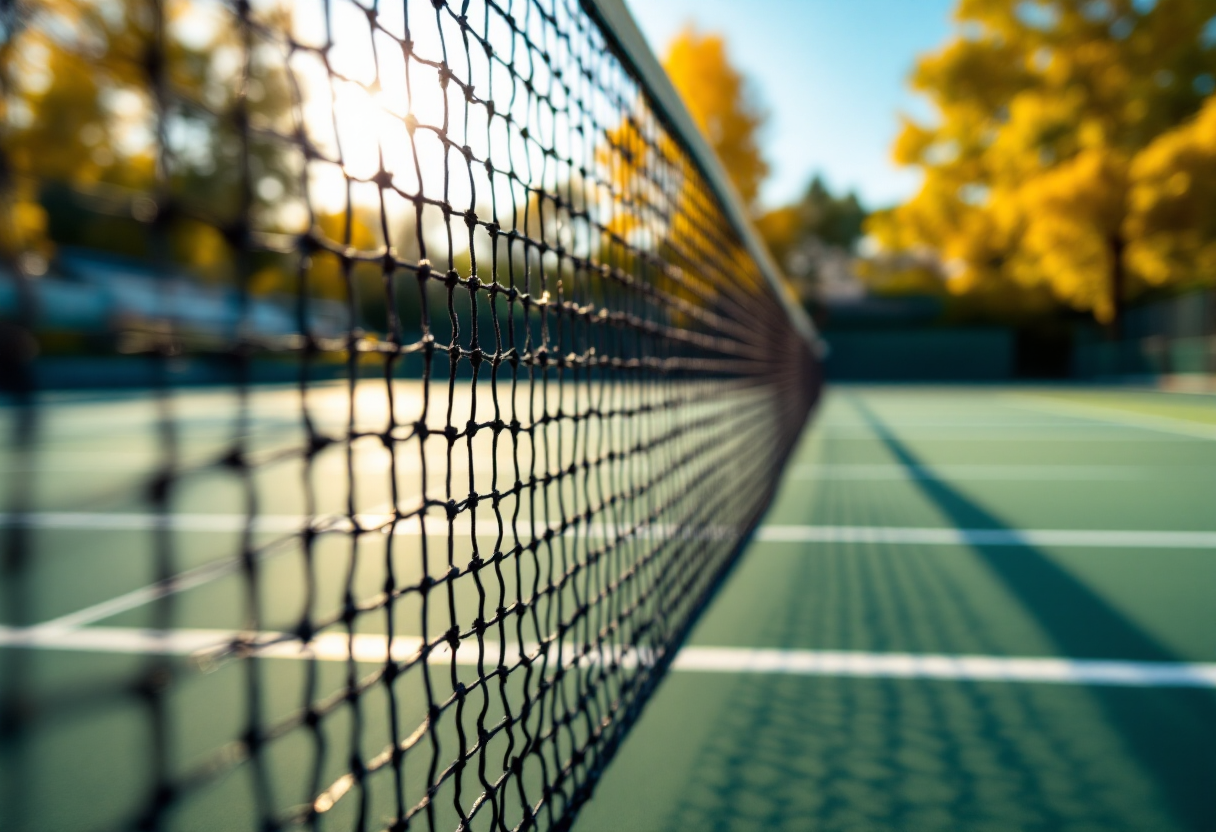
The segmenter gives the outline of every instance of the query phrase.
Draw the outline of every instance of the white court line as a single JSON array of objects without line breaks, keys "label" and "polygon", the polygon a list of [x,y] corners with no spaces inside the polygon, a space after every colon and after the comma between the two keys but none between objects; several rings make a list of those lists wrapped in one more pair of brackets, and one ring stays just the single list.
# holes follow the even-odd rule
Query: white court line
[{"label": "white court line", "polygon": [[[765,542],[814,542],[964,545],[1147,548],[1216,548],[1216,531],[1061,530],[961,529],[946,527],[908,527],[769,524],[761,527],[755,536]],[[0,514],[0,526],[18,522],[39,529],[104,531],[151,530],[163,522],[172,530],[194,532],[238,532],[249,522],[254,531],[292,533],[304,530],[306,517],[286,515],[261,515],[251,519],[239,514],[185,514],[173,515],[60,512],[37,512],[17,517]],[[630,528],[617,528],[601,523],[569,527],[564,536],[614,537],[624,535]],[[397,523],[393,534],[408,537],[421,537],[423,526],[416,516]],[[353,528],[348,518],[326,518],[324,526],[314,525],[318,530],[348,533]],[[427,537],[445,538],[449,530],[448,521],[437,518],[426,521]],[[389,523],[389,514],[357,515],[361,527],[372,528]],[[647,537],[670,535],[674,529],[661,525],[637,527],[634,534]],[[497,526],[491,517],[477,526],[479,537],[497,537]],[[546,526],[519,522],[518,529],[525,534],[543,534]],[[463,521],[452,524],[452,530],[459,536],[472,535],[472,524]],[[737,532],[734,528],[712,527],[705,531],[715,536]]]},{"label": "white court line", "polygon": [[1141,413],[1103,406],[1024,395],[1012,396],[1012,406],[1031,411],[1063,415],[1095,422],[1136,428],[1179,436],[1209,440],[1216,440],[1216,426],[1177,418]]},{"label": "white court line", "polygon": [[[0,514],[0,527],[19,525],[24,527],[52,530],[121,531],[149,531],[159,529],[186,532],[228,533],[249,530],[256,533],[299,533],[309,526],[309,517],[302,515],[268,515],[176,513],[163,515],[147,512],[50,512],[27,512],[19,515]],[[314,529],[349,532],[354,527],[346,517],[337,516],[314,518],[312,525]],[[357,514],[358,521],[365,527],[374,527],[389,522],[389,514]]]},{"label": "white court line", "polygon": [[[1197,549],[1216,549],[1216,532],[968,529],[863,526],[764,525],[754,535],[758,541],[777,543],[872,543],[894,545],[955,545]],[[59,633],[92,624],[166,596],[197,587],[236,571],[242,563],[235,558],[209,563],[164,580],[35,626],[49,633]],[[167,518],[149,514],[121,515],[47,512],[21,516],[20,521],[38,528],[105,531],[155,528]],[[248,520],[244,515],[172,515],[171,528],[200,532],[230,532],[242,529]],[[626,532],[649,539],[671,535],[676,530],[660,525],[623,529],[601,524],[568,528],[565,537],[621,538]],[[256,528],[298,533],[303,527],[302,517],[273,515],[257,517]],[[423,526],[416,518],[398,523],[393,533],[409,537],[421,537]],[[447,521],[427,522],[427,537],[447,537]],[[349,519],[328,517],[324,530],[350,531]],[[359,515],[360,524],[368,527],[387,520],[388,514]],[[497,537],[497,525],[490,521],[478,527],[479,537]],[[711,527],[703,531],[712,537],[739,533],[736,528]],[[455,523],[452,529],[460,537],[472,534],[471,524]],[[518,524],[521,532],[543,533],[544,528],[534,528],[529,524]],[[0,514],[0,526],[14,519]]]},{"label": "white court line", "polygon": [[[207,563],[157,582],[28,628],[50,634],[65,633],[142,606],[169,595],[198,587],[236,571],[243,563],[238,559],[225,559]],[[192,530],[213,531],[232,531],[243,527],[232,520],[242,515],[177,515],[198,521]],[[107,525],[94,530],[107,530],[136,528],[143,529],[159,528],[166,519],[159,515],[140,514],[128,516],[129,525]],[[85,519],[97,516],[104,518],[118,515],[66,513],[67,526],[40,526],[40,528],[83,528]],[[352,527],[348,519],[334,516],[319,516],[314,519],[313,528],[324,531],[334,526]],[[280,530],[301,531],[301,519],[270,516]],[[279,540],[258,553],[257,558],[261,560],[273,555]],[[224,517],[216,528],[198,519]],[[10,522],[9,515],[0,515],[0,528]],[[19,519],[23,523],[36,519],[37,515],[30,516],[22,515]]]},{"label": "white court line", "polygon": [[689,647],[680,651],[672,669],[683,671],[743,673],[767,673],[812,676],[1018,682],[1119,686],[1216,688],[1216,663],[1176,663],[1044,658],[1017,658],[965,655],[904,654],[829,651]]},{"label": "white court line", "polygon": [[[934,432],[907,430],[891,425],[891,432],[903,440],[919,442],[952,442],[999,443],[1016,442],[1025,444],[1062,442],[1073,443],[1114,443],[1179,442],[1191,437],[1173,431],[1168,432],[1176,435],[1129,434],[1126,430],[1107,431],[1085,431],[1050,433],[1019,433],[1006,431],[990,434],[976,432],[948,431]],[[876,434],[859,433],[853,435],[829,436],[827,440],[835,443],[850,442],[881,442],[882,438]]]},{"label": "white court line", "polygon": [[[69,473],[100,473],[118,475],[146,475],[164,461],[156,453],[133,459],[131,455],[110,454],[111,460],[96,458],[98,454],[70,452],[62,459],[46,459],[44,454],[34,453],[39,458],[27,465],[0,460],[0,473],[64,474]],[[360,474],[389,474],[390,466],[386,459],[357,459],[353,467],[354,472]],[[396,471],[398,475],[420,473],[422,466],[416,454],[403,451],[398,454]],[[326,474],[330,472],[347,473],[347,463],[344,457],[331,456],[313,464],[314,473]],[[180,470],[218,465],[214,457],[181,460],[177,466]],[[472,471],[476,475],[486,475],[494,473],[491,460],[477,457]],[[458,456],[453,463],[452,471],[455,476],[468,476],[467,456]],[[427,460],[428,470],[433,473],[447,470],[446,458],[434,457]],[[499,476],[505,478],[513,469],[513,460],[507,458],[499,461]],[[301,463],[298,459],[275,463],[282,467]]]},{"label": "white court line", "polygon": [[[107,531],[156,529],[165,524],[171,529],[198,532],[234,532],[244,528],[249,519],[243,515],[179,515],[62,513],[46,512],[14,517],[0,514],[0,527],[15,521],[34,528]],[[116,597],[39,624],[31,628],[49,633],[58,633],[86,626],[175,593],[195,588],[236,571],[243,563],[238,559],[226,559],[206,564]],[[604,524],[582,524],[569,527],[560,537],[571,538],[579,536],[613,540],[626,538],[654,539],[673,536],[679,530],[662,524],[627,526]],[[255,518],[251,526],[258,531],[300,532],[305,528],[303,516],[269,515]],[[315,519],[312,528],[320,532],[351,532],[353,525],[348,518],[329,516]],[[393,530],[394,536],[422,537],[424,525],[418,517],[412,517],[397,523]],[[707,536],[712,539],[741,532],[737,527],[720,526],[682,532],[690,536]],[[427,537],[447,538],[450,526],[446,520],[428,519],[424,527]],[[356,515],[357,522],[364,528],[376,528],[388,523],[390,514]],[[549,528],[543,524],[517,523],[513,526],[521,533],[539,537]],[[478,538],[497,538],[497,523],[488,519],[478,529]],[[451,531],[463,537],[473,534],[473,524],[462,521],[451,524]],[[296,539],[292,535],[273,542],[282,551],[280,544]],[[275,552],[264,550],[257,555],[260,561]]]},{"label": "white court line", "polygon": [[[1179,663],[1045,658],[702,647],[685,647],[677,654],[672,670],[686,672],[777,674],[803,676],[1009,682],[1146,687],[1216,688],[1216,663]],[[235,631],[190,629],[165,631],[99,627],[60,633],[31,633],[35,628],[24,629],[0,626],[0,646],[80,651],[193,656],[205,662],[238,639],[248,645],[248,653],[268,658],[332,661],[384,662],[390,653],[395,662],[416,656],[423,642],[415,637],[394,637],[391,642],[383,635],[360,634],[352,639],[341,633],[322,634],[305,645],[289,635],[278,633],[241,634]],[[476,644],[467,644],[456,650],[455,663],[460,666],[477,666],[480,659]],[[449,664],[453,660],[450,648],[441,645],[428,656],[428,663]],[[497,642],[484,644],[484,660],[489,667],[496,666],[500,651]],[[510,662],[518,660],[519,650],[511,647],[504,651]],[[536,645],[524,647],[532,657],[540,652]]]},{"label": "white court line", "polygon": [[[160,529],[183,532],[216,533],[241,532],[247,528],[254,533],[275,533],[298,534],[309,528],[318,533],[351,533],[357,524],[364,530],[386,532],[393,517],[382,507],[378,512],[355,514],[355,523],[345,516],[328,515],[309,518],[305,515],[173,514],[106,512],[33,512],[14,515],[0,513],[0,528],[16,525],[44,530],[115,531],[150,531]],[[391,528],[394,536],[419,537],[425,532],[428,537],[446,538],[450,530],[461,537],[471,535],[475,527],[468,520],[450,522],[438,516],[428,516],[424,521],[415,515],[400,520]],[[564,537],[587,536],[598,538],[632,535],[661,536],[673,534],[676,527],[663,524],[642,525],[591,523],[575,523],[565,530]],[[508,535],[513,528],[536,537],[560,526],[524,521],[512,522],[509,516],[503,516],[504,528]],[[477,525],[478,537],[497,537],[497,520],[490,514]],[[709,526],[703,531],[719,536],[740,531],[732,526]]]},{"label": "white court line", "polygon": [[757,530],[756,539],[766,542],[809,543],[873,543],[903,545],[973,545],[1022,547],[1045,546],[1068,547],[1153,548],[1201,549],[1216,548],[1216,532],[1198,531],[1028,530],[861,526],[766,525]]},{"label": "white court line", "polygon": [[[1047,482],[1056,481],[1131,481],[1156,477],[1180,477],[1193,478],[1194,470],[1172,466],[1167,468],[1138,466],[1104,465],[1016,465],[946,464],[929,466],[893,464],[799,464],[791,468],[790,477],[797,480],[926,480]],[[1216,477],[1216,470],[1200,469],[1200,473]]]},{"label": "white court line", "polygon": [[[962,428],[980,430],[1007,430],[1013,428],[1039,429],[1044,428],[1061,429],[1079,428],[1084,427],[1056,420],[1048,421],[1037,421],[1026,419],[1007,421],[999,421],[955,419],[949,420],[932,419],[922,420],[901,418],[883,423],[897,430],[927,428],[931,429],[950,428]],[[814,422],[814,426],[832,430],[849,430],[854,429],[872,432],[874,428],[867,422],[855,420],[842,420],[836,421],[819,419]]]}]

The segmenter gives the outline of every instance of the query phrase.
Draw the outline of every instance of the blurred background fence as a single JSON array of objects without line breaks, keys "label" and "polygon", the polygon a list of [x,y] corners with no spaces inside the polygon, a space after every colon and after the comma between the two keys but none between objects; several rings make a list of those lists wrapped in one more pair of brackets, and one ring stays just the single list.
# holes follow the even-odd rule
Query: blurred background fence
[{"label": "blurred background fence", "polygon": [[1044,380],[1149,383],[1181,388],[1209,389],[1216,386],[1216,290],[1202,289],[1146,302],[1127,309],[1120,336],[1082,316],[1056,317],[1009,325],[951,322],[946,304],[933,297],[863,297],[817,305],[816,315],[832,349],[826,362],[828,377],[836,381],[945,382]]},{"label": "blurred background fence", "polygon": [[[844,382],[900,382],[1073,381],[1149,383],[1181,389],[1216,389],[1216,289],[1202,288],[1133,305],[1126,312],[1119,336],[1084,315],[1048,316],[1009,325],[957,317],[948,299],[925,295],[882,296],[864,293],[808,303],[831,348],[826,363],[828,379]],[[141,340],[166,313],[198,339],[221,338],[241,316],[236,290],[199,281],[186,272],[160,277],[149,263],[92,249],[64,247],[36,280],[28,281],[28,297],[19,297],[17,281],[0,280],[0,315],[13,318],[24,303],[33,306],[34,332],[6,334],[5,385],[26,374],[39,389],[78,389],[140,387],[154,383],[154,373],[167,370],[179,384],[216,384],[231,381],[229,361],[185,356],[161,366],[142,353]],[[282,335],[294,332],[296,311],[288,298],[269,295],[255,299],[249,320],[262,335]],[[319,301],[310,308],[312,332],[341,332],[348,324],[346,307],[337,301]],[[294,381],[298,367],[266,358],[250,368],[257,381]]]}]

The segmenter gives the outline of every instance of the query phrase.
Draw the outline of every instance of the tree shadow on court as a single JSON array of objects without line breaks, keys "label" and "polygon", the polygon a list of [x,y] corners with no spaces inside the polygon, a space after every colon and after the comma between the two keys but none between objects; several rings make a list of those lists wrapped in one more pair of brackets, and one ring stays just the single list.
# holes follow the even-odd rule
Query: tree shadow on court
[{"label": "tree shadow on court", "polygon": [[[1211,787],[1216,778],[1216,697],[1203,690],[1129,688],[749,675],[705,679],[699,683],[731,686],[713,733],[697,755],[698,765],[663,827],[671,830],[820,829],[994,829],[1210,830],[1216,823]],[[765,644],[805,644],[805,634],[834,630],[833,644],[900,644],[912,629],[940,645],[965,630],[976,649],[995,654],[1007,651],[984,608],[942,558],[874,546],[831,547],[798,562],[790,580],[775,590]],[[978,548],[975,555],[1069,657],[1180,661],[1171,651],[1036,548]],[[1000,520],[944,482],[926,479],[915,482],[958,527],[1004,529]],[[858,406],[890,452],[907,466],[922,462],[863,406]],[[841,599],[825,604],[806,604],[806,587],[821,582],[815,597]],[[849,604],[866,607],[865,617]]]}]

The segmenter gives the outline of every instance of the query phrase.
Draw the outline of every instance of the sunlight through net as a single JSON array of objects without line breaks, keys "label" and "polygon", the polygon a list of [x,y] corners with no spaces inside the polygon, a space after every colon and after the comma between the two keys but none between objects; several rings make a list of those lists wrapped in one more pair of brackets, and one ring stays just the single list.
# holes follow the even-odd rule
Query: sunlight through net
[{"label": "sunlight through net", "polygon": [[[134,391],[95,402],[35,393],[39,363],[8,365],[9,469],[28,472],[7,505],[3,695],[7,829],[50,829],[73,784],[97,777],[110,785],[82,828],[566,829],[763,513],[818,392],[819,369],[808,330],[753,252],[691,136],[682,135],[597,5],[569,0],[222,1],[34,0],[4,6],[6,340],[25,338],[121,375]],[[66,774],[42,783],[31,760],[55,745],[43,729],[68,714],[91,731],[93,763],[65,759]],[[43,609],[41,565],[63,561],[77,586]],[[63,651],[87,654],[61,682],[39,662]]]}]

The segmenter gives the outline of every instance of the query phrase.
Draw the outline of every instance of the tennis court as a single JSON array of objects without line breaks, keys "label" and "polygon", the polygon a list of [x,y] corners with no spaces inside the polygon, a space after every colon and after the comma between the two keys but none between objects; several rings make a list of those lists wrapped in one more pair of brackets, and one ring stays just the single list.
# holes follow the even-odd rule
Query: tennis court
[{"label": "tennis court", "polygon": [[[1209,497],[1216,485],[1216,409],[1208,399],[1147,393],[845,387],[834,389],[790,463],[778,499],[579,819],[576,829],[1209,829],[1216,818],[1210,784],[1216,779],[1216,567]],[[240,478],[222,469],[197,482],[190,503],[207,511],[173,517],[172,542],[186,580],[166,599],[145,589],[156,576],[158,534],[131,487],[146,479],[155,401],[145,396],[93,398],[64,394],[45,409],[36,477],[15,456],[5,459],[9,482],[23,482],[30,559],[4,582],[5,692],[31,709],[25,728],[4,738],[5,829],[114,829],[143,809],[160,776],[187,794],[162,821],[170,828],[252,829],[256,819],[308,801],[331,776],[338,783],[351,755],[373,758],[394,717],[407,726],[426,716],[423,690],[398,689],[396,715],[373,686],[312,731],[290,730],[214,781],[205,775],[252,725],[292,713],[385,660],[384,626],[361,624],[362,642],[320,639],[307,659],[292,644],[264,645],[256,662],[213,654],[236,631],[278,632],[290,628],[308,585],[296,556],[267,556],[259,568],[262,622],[248,622],[243,571],[206,571],[219,538],[243,533]],[[357,558],[344,531],[316,552],[318,606],[340,606],[345,586],[373,593],[383,558]],[[181,459],[206,458],[232,425],[225,393],[201,391],[180,395]],[[394,812],[387,777],[369,777],[361,796],[322,816],[327,828],[347,828],[364,812],[371,829]],[[269,468],[258,488],[262,536],[294,514],[298,472]],[[271,447],[295,429],[274,417],[276,401],[292,390],[255,390],[251,434]],[[341,493],[342,457],[328,477],[321,459],[318,513]],[[435,802],[435,825],[458,823],[450,804],[457,776]],[[401,562],[416,556],[422,533],[402,533]],[[372,490],[378,463],[372,452],[355,462]],[[459,671],[472,684],[479,669],[462,644]],[[456,747],[455,719],[434,733]],[[393,656],[417,650],[417,643],[398,638]],[[405,783],[429,782],[425,772],[405,771]]]},{"label": "tennis court", "polygon": [[[608,716],[665,670],[663,650],[713,583],[767,495],[775,464],[754,431],[774,428],[767,400],[743,388],[716,404],[695,385],[473,385],[438,396],[426,382],[402,380],[385,381],[275,386],[114,395],[49,394],[36,407],[4,409],[5,430],[21,439],[7,455],[6,571],[0,625],[3,731],[3,829],[233,829],[299,825],[382,829],[403,816],[421,828],[511,828],[569,811],[609,723],[628,726],[637,713]],[[748,496],[705,487],[728,476],[761,478]],[[410,434],[385,441],[383,425],[404,418]],[[630,416],[645,405],[667,413],[641,424]],[[492,411],[528,428],[493,430]],[[701,431],[694,444],[682,437],[689,425]],[[351,439],[321,444],[309,433]]]},{"label": "tennis court", "polygon": [[[717,664],[767,662],[776,672],[678,671],[666,681],[575,828],[583,832],[612,829],[831,830],[991,829],[1200,830],[1216,826],[1216,698],[1211,687],[1216,656],[1212,500],[1216,479],[1216,410],[1211,399],[1113,391],[944,390],[836,388],[800,447],[765,526],[690,639],[692,649],[732,648]],[[894,654],[1162,663],[1204,663],[1207,688],[1167,687],[1183,680],[1148,676],[1129,686],[1101,684],[1094,666],[892,663]],[[916,529],[1017,532],[1035,541],[1021,545],[919,543]],[[779,531],[806,526],[850,527],[857,541],[780,539]],[[819,654],[818,661],[791,651],[850,651],[852,663]],[[1101,535],[1038,535],[1029,530],[1096,532]],[[781,650],[785,660],[751,652]]]},{"label": "tennis court", "polygon": [[[856,197],[832,198],[816,175],[803,201],[760,215],[764,159],[701,111],[677,77],[708,77],[732,124],[754,137],[762,119],[716,36],[700,43],[704,71],[668,74],[622,0],[68,2],[19,4],[4,18],[6,133],[0,152],[0,473],[0,831],[407,830],[1210,830],[1216,827],[1216,520],[1216,404],[1209,398],[1087,387],[838,387],[824,394],[830,342],[810,317],[823,300],[865,297],[830,292],[825,267],[820,207],[841,207],[837,265],[850,261],[866,214]],[[1047,326],[985,340],[1012,349],[1002,379],[1058,372],[1069,339]]]}]

